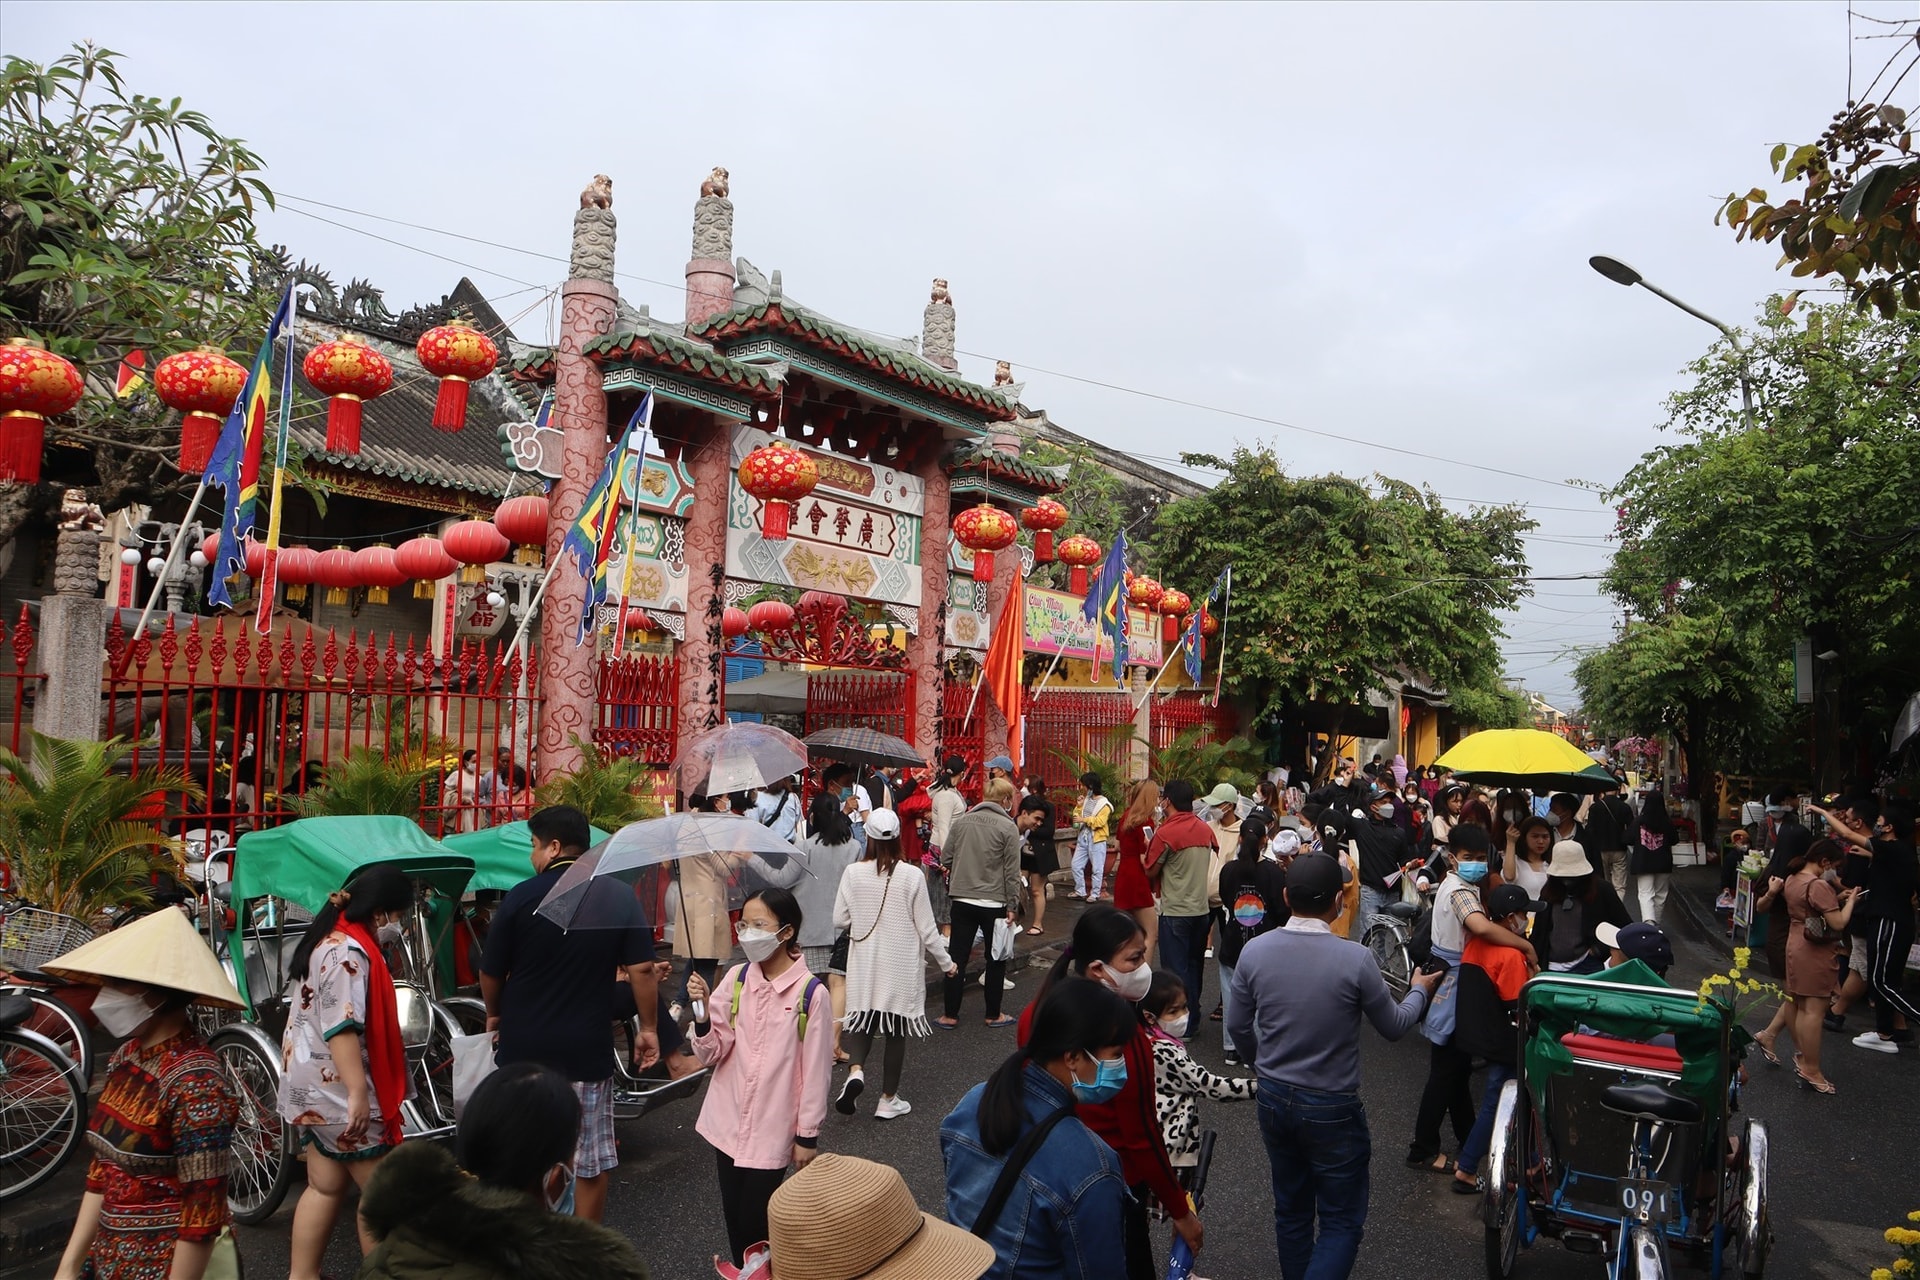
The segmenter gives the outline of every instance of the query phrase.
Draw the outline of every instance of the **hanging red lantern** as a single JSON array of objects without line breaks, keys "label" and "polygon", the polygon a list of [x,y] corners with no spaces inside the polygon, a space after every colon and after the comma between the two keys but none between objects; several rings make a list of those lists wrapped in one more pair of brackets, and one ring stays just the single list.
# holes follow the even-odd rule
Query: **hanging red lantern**
[{"label": "hanging red lantern", "polygon": [[394,550],[389,546],[382,544],[362,548],[354,553],[356,571],[361,585],[367,588],[368,603],[388,604],[390,589],[405,584],[409,576],[398,567]]},{"label": "hanging red lantern", "polygon": [[327,589],[323,602],[331,605],[342,605],[347,603],[349,591],[360,585],[354,551],[344,546],[339,546],[318,554],[316,566],[316,581]]},{"label": "hanging red lantern", "polygon": [[1035,563],[1042,565],[1052,563],[1055,557],[1054,533],[1069,520],[1069,512],[1062,504],[1052,498],[1043,498],[1035,506],[1022,509],[1020,519],[1023,526],[1034,533]]},{"label": "hanging red lantern", "polygon": [[361,450],[362,403],[387,392],[394,383],[394,371],[389,359],[371,348],[346,336],[313,348],[301,366],[308,382],[329,399],[326,451],[338,454],[356,454]]},{"label": "hanging red lantern", "polygon": [[442,539],[443,547],[451,557],[463,565],[458,579],[465,584],[476,584],[486,579],[485,566],[505,558],[511,543],[491,521],[467,520],[455,524],[446,531]]},{"label": "hanging red lantern", "polygon": [[818,483],[818,466],[811,457],[776,438],[768,445],[755,449],[742,460],[737,472],[738,479],[743,490],[763,503],[761,526],[762,538],[770,542],[787,539],[791,507],[811,493]]},{"label": "hanging red lantern", "polygon": [[1155,612],[1164,594],[1164,588],[1155,580],[1144,575],[1135,575],[1128,584],[1128,597],[1131,604],[1151,614]]},{"label": "hanging red lantern", "polygon": [[1171,645],[1178,641],[1180,627],[1179,618],[1191,608],[1191,599],[1185,592],[1168,587],[1163,593],[1158,606],[1162,619],[1162,635],[1164,644]]},{"label": "hanging red lantern", "polygon": [[1071,566],[1070,589],[1073,594],[1085,596],[1088,591],[1087,569],[1102,560],[1103,550],[1099,544],[1085,535],[1075,534],[1060,541],[1056,554],[1059,561]]},{"label": "hanging red lantern", "polygon": [[153,371],[154,390],[164,404],[183,413],[177,466],[183,473],[192,474],[205,472],[223,424],[245,385],[248,370],[212,346],[202,346],[193,351],[176,353],[160,361]]},{"label": "hanging red lantern", "polygon": [[265,544],[248,535],[244,540],[244,570],[247,576],[257,582],[264,576],[267,562],[267,549]]},{"label": "hanging red lantern", "polygon": [[290,603],[305,601],[308,595],[308,586],[315,582],[318,569],[318,553],[308,547],[295,545],[284,548],[279,552],[276,565],[276,578],[285,589],[285,599]]},{"label": "hanging red lantern", "polygon": [[413,597],[417,599],[431,599],[435,594],[435,583],[453,573],[458,566],[453,557],[448,554],[440,539],[432,536],[418,536],[403,543],[394,551],[397,568],[407,577],[414,580]]},{"label": "hanging red lantern", "polygon": [[752,625],[748,613],[736,607],[729,606],[724,610],[722,618],[722,632],[724,637],[730,640],[738,638],[746,634]]},{"label": "hanging red lantern", "polygon": [[469,383],[490,373],[498,362],[498,348],[492,339],[463,320],[457,319],[422,334],[415,348],[423,368],[441,379],[432,424],[435,428],[451,432],[461,430],[465,424]]},{"label": "hanging red lantern", "polygon": [[34,484],[40,480],[46,418],[67,412],[79,402],[85,387],[79,371],[68,361],[26,338],[16,337],[0,348],[0,480]]},{"label": "hanging red lantern", "polygon": [[958,542],[973,553],[973,579],[977,582],[990,582],[994,573],[994,553],[1012,545],[1018,537],[1018,526],[1010,514],[983,502],[958,514],[953,521],[953,531]]},{"label": "hanging red lantern", "polygon": [[1207,609],[1203,607],[1201,614],[1201,635],[1206,638],[1213,638],[1219,633],[1221,625],[1219,620]]},{"label": "hanging red lantern", "polygon": [[219,547],[221,539],[219,533],[214,533],[207,536],[201,545],[200,550],[203,557],[209,565],[217,564]]},{"label": "hanging red lantern", "polygon": [[747,613],[748,623],[752,630],[764,634],[785,632],[791,629],[795,616],[793,607],[780,600],[763,600],[753,606]]},{"label": "hanging red lantern", "polygon": [[513,556],[518,563],[535,564],[540,561],[548,530],[549,504],[547,494],[529,493],[508,499],[499,505],[493,517],[493,523],[510,542],[517,545]]},{"label": "hanging red lantern", "polygon": [[651,632],[654,628],[654,621],[644,609],[631,608],[626,613],[625,629],[628,634]]}]

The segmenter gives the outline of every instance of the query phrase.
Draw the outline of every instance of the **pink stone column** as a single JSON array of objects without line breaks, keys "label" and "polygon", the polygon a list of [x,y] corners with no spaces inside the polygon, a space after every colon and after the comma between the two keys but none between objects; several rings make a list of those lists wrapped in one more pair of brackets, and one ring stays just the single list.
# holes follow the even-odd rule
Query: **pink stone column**
[{"label": "pink stone column", "polygon": [[937,752],[943,705],[943,682],[944,620],[949,593],[949,569],[948,562],[950,481],[937,456],[919,470],[925,493],[925,508],[920,545],[922,569],[922,600],[919,610],[918,634],[908,638],[907,655],[914,682],[914,745],[925,760],[933,761]]},{"label": "pink stone column", "polygon": [[687,460],[696,498],[688,514],[684,537],[689,582],[685,641],[678,646],[681,743],[724,721],[722,669],[724,646],[720,626],[724,603],[725,544],[729,498],[731,422],[710,418],[711,432],[689,444]]},{"label": "pink stone column", "polygon": [[539,758],[543,776],[572,771],[582,762],[574,737],[590,742],[597,696],[594,643],[576,645],[585,585],[574,557],[561,555],[561,543],[603,466],[608,447],[606,398],[599,366],[584,353],[588,343],[614,329],[619,294],[610,282],[576,277],[563,284],[552,425],[563,433],[562,474],[552,487],[546,552],[549,566],[558,563],[541,605]]},{"label": "pink stone column", "polygon": [[712,316],[724,313],[732,308],[735,277],[733,265],[723,260],[694,258],[685,267],[686,291],[686,329],[691,333]]}]

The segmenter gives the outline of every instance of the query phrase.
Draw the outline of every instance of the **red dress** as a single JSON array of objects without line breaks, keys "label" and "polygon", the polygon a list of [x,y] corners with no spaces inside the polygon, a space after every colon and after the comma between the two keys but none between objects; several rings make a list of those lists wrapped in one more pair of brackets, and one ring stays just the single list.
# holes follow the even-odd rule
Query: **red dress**
[{"label": "red dress", "polygon": [[1118,867],[1113,890],[1115,907],[1125,912],[1155,907],[1156,899],[1145,871],[1145,857],[1150,827],[1144,825],[1121,826],[1118,836]]}]

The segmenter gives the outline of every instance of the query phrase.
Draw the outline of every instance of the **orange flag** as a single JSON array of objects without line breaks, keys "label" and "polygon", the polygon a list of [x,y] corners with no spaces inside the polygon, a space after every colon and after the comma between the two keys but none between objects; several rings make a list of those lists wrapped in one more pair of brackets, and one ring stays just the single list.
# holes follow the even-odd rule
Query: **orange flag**
[{"label": "orange flag", "polygon": [[1022,759],[1021,729],[1023,709],[1024,621],[1024,587],[1017,559],[1012,582],[998,619],[994,622],[982,677],[988,691],[1005,714],[1009,724],[1007,754],[1017,765]]}]

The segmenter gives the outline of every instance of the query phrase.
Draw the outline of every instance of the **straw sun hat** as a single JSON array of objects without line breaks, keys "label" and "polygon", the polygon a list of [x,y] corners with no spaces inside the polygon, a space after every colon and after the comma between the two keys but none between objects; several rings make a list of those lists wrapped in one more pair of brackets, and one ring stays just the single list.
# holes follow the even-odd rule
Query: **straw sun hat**
[{"label": "straw sun hat", "polygon": [[102,936],[42,966],[44,971],[55,976],[97,985],[109,978],[189,993],[200,1006],[244,1009],[244,1002],[208,946],[180,910],[168,907]]},{"label": "straw sun hat", "polygon": [[920,1210],[900,1174],[889,1166],[853,1157],[824,1152],[775,1191],[768,1210],[773,1280],[978,1280],[997,1260],[991,1245],[967,1232]]}]

